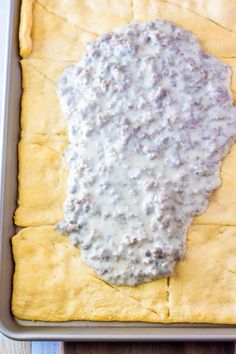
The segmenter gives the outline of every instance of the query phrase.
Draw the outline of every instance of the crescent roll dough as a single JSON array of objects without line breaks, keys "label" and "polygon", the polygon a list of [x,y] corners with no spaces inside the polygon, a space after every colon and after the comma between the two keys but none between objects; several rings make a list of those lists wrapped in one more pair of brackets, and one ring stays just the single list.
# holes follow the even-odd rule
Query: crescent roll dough
[{"label": "crescent roll dough", "polygon": [[96,39],[98,35],[106,31],[110,31],[134,21],[145,21],[153,19],[167,19],[194,33],[205,50],[231,66],[232,70],[231,89],[236,93],[236,2],[232,0],[132,0],[62,0],[22,0],[21,17],[19,34],[23,84],[21,123],[22,132],[18,150],[19,162],[19,205],[15,214],[15,224],[25,227],[12,240],[15,269],[13,284],[12,307],[13,314],[20,319],[50,321],[88,320],[113,321],[182,322],[236,323],[236,179],[236,146],[235,144],[221,166],[222,186],[212,194],[207,211],[195,219],[188,233],[187,250],[184,260],[178,263],[172,276],[134,287],[117,287],[106,283],[81,261],[79,249],[72,246],[67,237],[60,235],[55,231],[54,226],[63,216],[63,203],[66,194],[67,180],[67,169],[62,154],[67,145],[67,129],[66,122],[62,114],[56,92],[58,78],[66,67],[81,59],[85,51],[87,42]]}]

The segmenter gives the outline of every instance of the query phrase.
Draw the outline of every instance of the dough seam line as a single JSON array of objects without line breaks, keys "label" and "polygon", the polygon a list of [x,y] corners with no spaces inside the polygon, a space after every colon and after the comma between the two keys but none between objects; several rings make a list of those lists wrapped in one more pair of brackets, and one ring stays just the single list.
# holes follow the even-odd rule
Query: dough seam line
[{"label": "dough seam line", "polygon": [[162,2],[162,3],[166,3],[170,5],[174,6],[183,10],[189,11],[197,16],[204,18],[216,25],[225,30],[232,33],[236,33],[236,32],[227,28],[215,21],[211,19],[207,16],[203,16],[199,13],[193,10],[182,6],[172,2],[168,0],[158,0]]},{"label": "dough seam line", "polygon": [[36,0],[35,1],[35,3],[46,11],[50,14],[59,18],[73,26],[77,27],[78,29],[94,35],[99,36],[99,34],[94,32],[88,31],[88,30],[73,23],[67,20],[65,17],[61,16],[60,16],[56,14],[40,3],[40,1]]}]

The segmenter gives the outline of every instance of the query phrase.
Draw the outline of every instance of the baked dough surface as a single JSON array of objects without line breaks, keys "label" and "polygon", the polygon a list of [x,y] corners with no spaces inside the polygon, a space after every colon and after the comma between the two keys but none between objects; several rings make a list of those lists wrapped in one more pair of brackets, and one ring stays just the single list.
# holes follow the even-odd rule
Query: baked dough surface
[{"label": "baked dough surface", "polygon": [[155,282],[151,288],[149,284],[137,287],[134,293],[130,293],[125,289],[113,287],[100,280],[94,272],[81,261],[79,249],[72,246],[67,237],[59,235],[54,231],[53,226],[43,226],[39,227],[29,227],[22,230],[12,240],[14,257],[16,264],[14,279],[14,289],[12,301],[12,308],[14,315],[22,319],[52,321],[61,321],[81,319],[85,320],[148,321],[158,322],[166,320],[168,311],[167,296],[167,280],[163,279]]},{"label": "baked dough surface", "polygon": [[65,135],[67,129],[66,122],[62,114],[56,93],[56,81],[65,68],[70,65],[70,62],[64,61],[54,61],[42,59],[21,59],[22,77],[22,83],[23,91],[21,105],[21,128],[24,133],[29,134],[55,135],[56,134]]},{"label": "baked dough surface", "polygon": [[14,315],[19,318],[29,320],[59,321],[78,320],[176,322],[193,322],[236,323],[236,306],[235,302],[236,272],[236,143],[232,148],[230,154],[224,160],[221,171],[222,185],[212,196],[207,211],[196,218],[188,234],[188,250],[184,260],[178,264],[172,277],[162,279],[136,287],[116,287],[108,285],[81,261],[79,250],[71,245],[67,238],[56,233],[53,225],[62,218],[62,207],[66,192],[67,170],[61,154],[67,145],[66,123],[61,112],[58,99],[55,92],[57,80],[65,67],[81,59],[87,41],[95,39],[99,33],[115,29],[133,21],[143,21],[160,18],[169,20],[191,31],[197,36],[205,50],[231,66],[232,70],[231,90],[236,93],[236,3],[232,0],[205,1],[201,0],[136,0],[132,2],[125,0],[63,0],[22,0],[20,31],[20,54],[24,58],[21,62],[23,78],[22,112],[21,117],[22,136],[19,145],[19,205],[15,214],[15,224],[26,227],[13,238],[13,254],[16,265],[13,284],[12,309]]},{"label": "baked dough surface", "polygon": [[18,198],[19,206],[16,211],[15,216],[15,223],[20,226],[54,224],[56,220],[60,220],[63,216],[63,202],[66,196],[66,191],[67,171],[65,161],[63,160],[62,153],[66,147],[67,141],[66,136],[53,135],[23,134],[18,146],[19,166],[19,179]]},{"label": "baked dough surface", "polygon": [[195,225],[190,228],[188,235],[188,250],[184,260],[178,264],[173,275],[170,279],[168,288],[169,294],[169,303],[170,315],[167,321],[174,322],[197,322],[220,323],[236,323],[236,307],[235,303],[236,285],[236,227],[232,226],[206,225]]},{"label": "baked dough surface", "polygon": [[236,227],[232,226],[208,225],[195,225],[190,228],[188,235],[188,249],[185,259],[176,266],[174,275],[168,279],[168,285],[166,278],[161,279],[132,288],[127,286],[121,287],[110,286],[102,280],[88,267],[81,261],[79,249],[72,246],[67,237],[62,236],[55,232],[53,226],[29,227],[22,230],[12,239],[14,260],[16,264],[14,278],[14,288],[12,302],[12,311],[16,317],[28,320],[59,321],[78,320],[119,321],[176,322],[200,322],[223,323],[235,323],[236,313],[235,299],[236,285]]}]

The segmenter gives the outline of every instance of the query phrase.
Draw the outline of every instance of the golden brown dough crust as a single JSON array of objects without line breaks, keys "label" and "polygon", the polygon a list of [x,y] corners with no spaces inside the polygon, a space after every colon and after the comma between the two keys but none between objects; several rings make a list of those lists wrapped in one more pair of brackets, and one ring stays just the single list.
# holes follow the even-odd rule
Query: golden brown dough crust
[{"label": "golden brown dough crust", "polygon": [[168,313],[167,294],[167,279],[156,281],[152,290],[152,298],[149,300],[150,290],[149,284],[141,286],[142,299],[139,298],[139,286],[134,294],[128,294],[125,290],[111,286],[98,278],[94,272],[81,261],[79,249],[72,246],[67,237],[59,235],[54,231],[52,226],[42,226],[40,227],[31,227],[23,229],[12,239],[14,260],[16,265],[15,269],[12,302],[12,311],[16,317],[27,320],[58,321],[79,320],[116,321],[141,321],[156,322],[165,321]]},{"label": "golden brown dough crust", "polygon": [[212,21],[229,30],[236,31],[236,2],[233,0],[167,0],[168,3],[178,5],[183,8],[189,9],[198,14]]},{"label": "golden brown dough crust", "polygon": [[49,12],[54,14],[61,18],[63,18],[70,23],[80,28],[93,33],[100,34],[105,32],[112,31],[131,22],[132,20],[132,4],[131,0],[121,0],[117,1],[113,0],[73,0],[60,1],[56,0],[36,0],[40,5]]},{"label": "golden brown dough crust", "polygon": [[30,59],[21,59],[22,77],[22,84],[23,92],[21,104],[21,128],[24,133],[35,134],[52,135],[56,134],[65,135],[67,134],[67,126],[66,121],[62,114],[58,98],[56,94],[56,83],[58,78],[66,67],[70,65],[71,63],[67,61],[56,61],[37,59]]},{"label": "golden brown dough crust", "polygon": [[51,226],[32,227],[26,228],[13,237],[13,254],[16,265],[14,277],[14,288],[12,302],[12,312],[19,318],[29,320],[59,321],[78,320],[127,321],[166,322],[198,322],[221,323],[235,323],[236,313],[235,301],[236,283],[236,261],[235,257],[236,247],[236,227],[231,227],[216,225],[195,225],[190,228],[188,235],[188,251],[184,260],[178,264],[173,275],[169,280],[169,285],[165,278],[135,287],[119,287],[111,286],[102,280],[88,267],[81,261],[79,249],[72,246],[67,237],[57,234]]},{"label": "golden brown dough crust", "polygon": [[19,33],[20,53],[21,57],[25,57],[29,55],[31,51],[32,45],[31,33],[33,16],[32,17],[34,0],[22,0],[21,6],[20,21]]},{"label": "golden brown dough crust", "polygon": [[168,291],[169,291],[169,322],[197,322],[220,323],[236,323],[236,308],[235,304],[236,284],[236,227],[231,227],[215,225],[195,225],[190,228],[188,235],[188,250],[183,261],[179,262],[172,277],[170,279]]},{"label": "golden brown dough crust", "polygon": [[53,136],[34,134],[24,134],[18,145],[19,169],[19,176],[18,201],[19,205],[15,213],[15,224],[21,226],[33,225],[54,224],[60,220],[63,216],[63,204],[66,194],[67,169],[62,157],[62,153],[67,145],[67,138],[62,136]]}]

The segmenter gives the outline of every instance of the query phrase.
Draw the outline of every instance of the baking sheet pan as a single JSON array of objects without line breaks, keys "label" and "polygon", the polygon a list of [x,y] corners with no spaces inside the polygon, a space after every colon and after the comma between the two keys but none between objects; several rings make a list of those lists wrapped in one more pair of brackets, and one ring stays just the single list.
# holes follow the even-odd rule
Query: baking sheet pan
[{"label": "baking sheet pan", "polygon": [[51,340],[74,341],[141,341],[156,340],[160,341],[171,340],[236,340],[236,326],[221,326],[201,324],[171,324],[173,325],[118,322],[100,322],[74,321],[67,323],[51,323],[16,320],[12,315],[10,309],[13,269],[14,269],[11,251],[11,237],[16,231],[12,217],[17,203],[17,146],[20,131],[19,120],[20,113],[21,79],[18,51],[18,32],[20,4],[20,0],[0,0],[0,28],[1,38],[0,48],[1,52],[0,63],[0,79],[2,84],[0,94],[0,197],[0,317],[0,330],[7,336],[19,340]]}]

